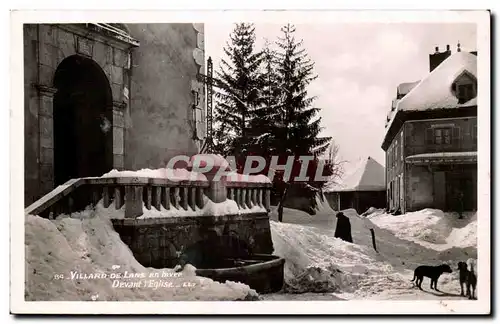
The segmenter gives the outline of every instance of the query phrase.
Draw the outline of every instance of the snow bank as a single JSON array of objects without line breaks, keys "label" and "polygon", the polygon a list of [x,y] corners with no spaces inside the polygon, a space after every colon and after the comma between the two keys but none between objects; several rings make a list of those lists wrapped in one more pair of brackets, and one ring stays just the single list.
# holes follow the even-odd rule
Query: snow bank
[{"label": "snow bank", "polygon": [[477,217],[474,215],[467,214],[464,220],[459,220],[457,213],[444,213],[440,210],[432,209],[424,209],[420,211],[407,213],[402,215],[383,214],[370,217],[370,220],[379,227],[390,231],[400,238],[408,240],[430,247],[436,248],[436,245],[442,245],[441,250],[454,247],[468,247],[475,246],[477,241]]},{"label": "snow bank", "polygon": [[328,214],[326,215],[336,214],[336,213],[331,207],[323,193],[321,194],[317,193],[315,197],[316,207],[317,214]]},{"label": "snow bank", "polygon": [[203,181],[208,181],[204,174],[186,170],[187,169],[171,169],[167,168],[151,169],[146,168],[135,171],[119,171],[114,169],[103,175],[102,174],[102,178],[115,177],[140,177],[155,178],[166,179],[174,181],[184,181],[188,180],[192,181],[196,180]]},{"label": "snow bank", "polygon": [[[429,243],[430,247],[415,242],[405,237],[398,237],[393,231],[398,228],[403,228],[411,235],[415,234],[400,223],[394,224],[383,218],[388,217],[399,222],[401,216],[383,215],[371,217],[359,216],[353,208],[342,211],[350,219],[354,243],[350,243],[334,238],[336,219],[335,214],[322,214],[319,219],[297,210],[284,208],[283,223],[271,221],[271,233],[276,254],[285,258],[285,275],[286,291],[292,293],[315,292],[334,293],[336,297],[347,299],[388,299],[397,294],[414,296],[420,293],[413,290],[411,282],[413,271],[417,266],[424,264],[435,265],[447,262],[454,270],[458,262],[477,256],[477,247],[460,247],[447,245],[441,249],[435,249],[433,244]],[[443,274],[439,282],[445,290],[454,293],[459,292],[458,274],[455,270],[452,274]],[[433,225],[425,228],[436,229],[442,234],[432,235],[438,237],[448,230],[444,230],[438,226],[440,211],[428,210],[420,216],[425,220],[429,215]],[[374,229],[377,252],[373,249],[370,229]],[[389,229],[379,227],[371,220],[378,220]],[[272,219],[277,219],[276,211],[274,207],[270,215]],[[422,220],[414,221],[412,226],[426,223]],[[467,231],[465,225],[460,231]],[[424,298],[420,296],[412,299]]]},{"label": "snow bank", "polygon": [[475,213],[471,219],[472,221],[465,226],[461,228],[453,228],[450,234],[447,239],[447,243],[452,246],[466,248],[466,247],[477,246],[477,214]]},{"label": "snow bank", "polygon": [[441,244],[446,242],[446,238],[450,234],[451,230],[446,221],[442,211],[434,209],[426,209],[419,211],[396,216],[389,214],[385,214],[370,218],[370,220],[380,228],[384,228],[394,233],[397,237],[411,240],[424,241]]},{"label": "snow bank", "polygon": [[330,235],[321,234],[313,227],[308,227],[295,224],[288,224],[271,221],[271,232],[276,255],[282,256],[286,258],[284,274],[286,286],[285,291],[296,293],[309,292],[325,292],[350,291],[354,289],[357,275],[370,272],[380,273],[373,251],[366,247],[345,242]]},{"label": "snow bank", "polygon": [[[177,273],[172,269],[160,269],[146,268],[137,262],[127,245],[122,242],[118,234],[113,229],[110,220],[104,216],[91,210],[85,212],[72,214],[72,218],[63,216],[53,221],[32,215],[26,215],[25,224],[25,249],[26,253],[25,266],[25,299],[32,301],[83,301],[87,300],[110,301],[225,300],[257,299],[257,293],[246,285],[232,282],[221,284],[210,279],[196,276],[194,267],[187,265],[182,272]],[[120,282],[122,286],[137,286],[129,288],[116,287]],[[151,279],[156,273],[161,277]],[[130,278],[134,274],[142,278]],[[109,278],[120,275],[121,279]],[[80,276],[87,275],[87,279]],[[91,274],[95,279],[90,279]]]}]

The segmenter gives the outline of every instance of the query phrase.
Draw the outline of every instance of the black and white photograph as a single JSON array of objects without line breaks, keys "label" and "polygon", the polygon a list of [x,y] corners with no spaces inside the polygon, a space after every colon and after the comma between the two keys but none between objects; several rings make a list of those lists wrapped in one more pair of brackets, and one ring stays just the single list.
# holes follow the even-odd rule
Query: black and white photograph
[{"label": "black and white photograph", "polygon": [[[56,12],[12,12],[12,77],[11,154],[11,313],[65,313],[140,314],[148,313],[345,314],[486,314],[491,311],[490,258],[490,17],[489,11],[359,11],[343,12],[264,11],[251,13],[205,12],[121,14],[81,12],[64,21]],[[210,301],[219,306],[191,306]]]}]

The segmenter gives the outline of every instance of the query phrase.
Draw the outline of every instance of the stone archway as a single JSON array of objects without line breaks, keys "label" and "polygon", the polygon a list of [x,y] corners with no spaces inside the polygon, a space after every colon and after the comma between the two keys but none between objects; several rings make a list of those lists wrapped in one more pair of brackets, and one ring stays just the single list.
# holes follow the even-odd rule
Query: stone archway
[{"label": "stone archway", "polygon": [[95,176],[100,176],[113,168],[113,99],[110,84],[106,75],[99,65],[91,59],[80,55],[73,55],[64,59],[57,68],[54,77],[54,87],[58,90],[54,97],[53,108],[54,134],[54,181],[56,186],[62,184],[72,178]]}]

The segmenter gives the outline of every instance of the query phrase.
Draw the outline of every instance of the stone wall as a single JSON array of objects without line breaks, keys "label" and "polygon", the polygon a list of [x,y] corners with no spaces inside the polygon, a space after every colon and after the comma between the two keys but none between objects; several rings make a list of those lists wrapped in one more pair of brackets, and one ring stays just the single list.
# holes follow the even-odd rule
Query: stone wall
[{"label": "stone wall", "polygon": [[[268,213],[260,213],[258,214],[250,214],[215,216],[162,218],[113,220],[114,229],[119,233],[121,238],[130,248],[138,262],[147,267],[161,268],[166,267],[173,267],[179,263],[180,256],[194,246],[201,243],[206,246],[214,243],[210,240],[215,236],[219,238],[234,235],[241,244],[249,246],[253,254],[273,254],[273,248]],[[211,250],[209,258],[214,256],[222,251]],[[225,247],[230,251],[233,247],[227,245]],[[199,250],[195,249],[196,252],[203,253]]]},{"label": "stone wall", "polygon": [[[197,104],[202,108],[204,103],[203,92],[196,100],[192,92],[200,66],[195,59],[194,52],[198,45],[198,33],[193,24],[129,24],[130,33],[142,44],[132,52],[132,70],[130,96],[131,98],[126,136],[125,155],[125,168],[133,170],[144,168],[157,168],[163,166],[165,161],[178,154],[192,155],[198,152],[197,142],[193,137],[195,131],[193,105]],[[201,50],[201,59],[197,58],[199,64],[205,59]],[[197,125],[198,131],[201,125]]]}]

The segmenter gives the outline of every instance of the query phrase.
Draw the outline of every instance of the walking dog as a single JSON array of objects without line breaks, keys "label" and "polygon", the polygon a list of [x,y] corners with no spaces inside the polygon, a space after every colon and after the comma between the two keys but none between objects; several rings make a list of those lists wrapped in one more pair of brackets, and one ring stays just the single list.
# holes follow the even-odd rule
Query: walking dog
[{"label": "walking dog", "polygon": [[[476,297],[475,293],[476,293],[477,278],[476,271],[476,264],[474,259],[468,259],[466,263],[462,261],[458,262],[459,278],[460,285],[461,291],[461,296],[466,296],[470,299],[475,299]],[[466,294],[464,294],[464,284],[466,288]]]},{"label": "walking dog", "polygon": [[437,284],[439,277],[444,273],[452,273],[452,270],[450,266],[446,264],[442,264],[437,266],[422,265],[417,267],[414,271],[414,276],[412,280],[417,287],[422,290],[422,282],[424,277],[427,277],[431,279],[430,288],[438,291]]}]

